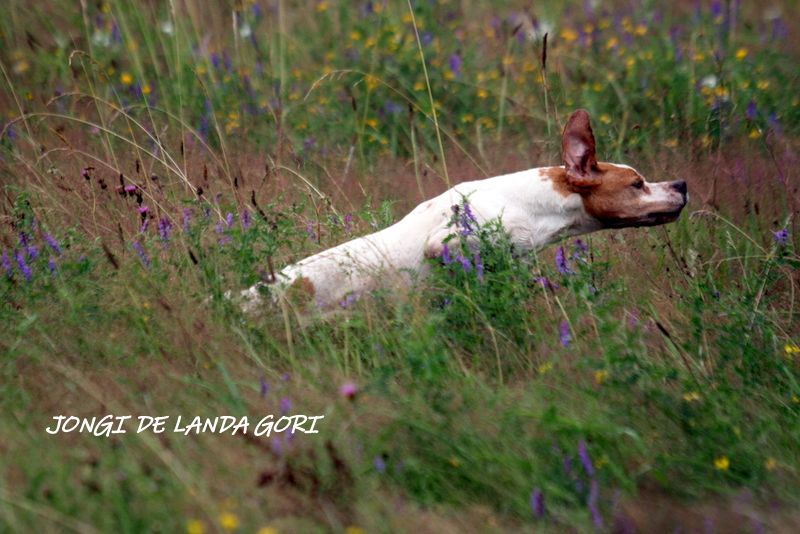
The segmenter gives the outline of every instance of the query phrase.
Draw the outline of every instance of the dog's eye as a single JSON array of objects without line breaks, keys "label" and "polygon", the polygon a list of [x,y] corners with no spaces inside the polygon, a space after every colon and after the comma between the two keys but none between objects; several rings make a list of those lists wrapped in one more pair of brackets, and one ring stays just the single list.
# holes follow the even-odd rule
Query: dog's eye
[{"label": "dog's eye", "polygon": [[644,185],[644,181],[642,180],[640,180],[633,183],[632,186],[633,187],[637,189],[642,189]]}]

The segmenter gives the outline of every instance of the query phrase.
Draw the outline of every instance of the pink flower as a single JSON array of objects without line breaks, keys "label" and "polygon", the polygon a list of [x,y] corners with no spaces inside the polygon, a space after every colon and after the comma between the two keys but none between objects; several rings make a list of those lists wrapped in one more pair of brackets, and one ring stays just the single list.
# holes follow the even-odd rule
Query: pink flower
[{"label": "pink flower", "polygon": [[339,389],[340,395],[346,398],[351,400],[355,397],[358,392],[358,386],[354,382],[350,381],[346,381]]}]

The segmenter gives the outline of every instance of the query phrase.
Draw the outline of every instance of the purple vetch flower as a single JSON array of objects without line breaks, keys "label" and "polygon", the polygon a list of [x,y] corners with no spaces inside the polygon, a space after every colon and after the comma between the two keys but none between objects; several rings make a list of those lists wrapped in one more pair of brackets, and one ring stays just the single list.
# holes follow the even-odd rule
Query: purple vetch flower
[{"label": "purple vetch flower", "polygon": [[28,236],[25,232],[20,232],[19,235],[19,244],[24,248],[28,246],[30,242],[30,238]]},{"label": "purple vetch flower", "polygon": [[465,273],[469,273],[471,271],[472,267],[470,260],[464,256],[460,254],[456,257],[456,261],[460,263]]},{"label": "purple vetch flower", "polygon": [[588,253],[589,249],[588,245],[580,239],[576,239],[574,246],[575,251],[573,255],[573,259],[579,259],[584,257]]},{"label": "purple vetch flower", "polygon": [[787,226],[781,230],[773,233],[773,238],[776,243],[780,246],[784,246],[788,245],[790,233]]},{"label": "purple vetch flower", "polygon": [[484,277],[484,265],[481,257],[479,252],[475,252],[473,259],[475,266],[476,270],[476,274],[479,281],[483,281]]},{"label": "purple vetch flower", "polygon": [[590,478],[594,478],[595,474],[595,470],[592,462],[588,452],[587,444],[585,440],[580,440],[578,448],[578,454],[585,471]]},{"label": "purple vetch flower", "polygon": [[354,292],[350,292],[339,304],[342,309],[346,309],[356,302],[358,301],[359,297],[358,293]]},{"label": "purple vetch flower", "polygon": [[461,75],[461,68],[463,63],[462,59],[458,53],[455,53],[450,56],[449,61],[449,68],[458,79]]},{"label": "purple vetch flower", "polygon": [[574,272],[569,268],[568,261],[566,257],[565,252],[563,247],[559,247],[557,251],[555,260],[557,269],[561,274],[574,274]]},{"label": "purple vetch flower", "polygon": [[546,512],[543,492],[538,487],[533,490],[531,497],[531,507],[535,517],[539,518],[543,518]]},{"label": "purple vetch flower", "polygon": [[721,0],[713,0],[711,3],[711,14],[715,19],[722,16],[723,9]]},{"label": "purple vetch flower", "polygon": [[132,245],[138,256],[141,262],[145,267],[149,269],[151,264],[151,261],[146,252],[143,245],[138,241],[134,241]]},{"label": "purple vetch flower", "polygon": [[165,244],[169,241],[170,234],[172,229],[172,223],[165,217],[161,217],[158,222],[158,232],[161,239]]},{"label": "purple vetch flower", "polygon": [[374,467],[377,472],[381,473],[385,472],[386,468],[386,463],[383,457],[381,456],[376,456],[373,461],[373,463]]},{"label": "purple vetch flower", "polygon": [[771,111],[768,116],[768,124],[770,129],[776,134],[780,136],[784,132],[781,124],[776,113]]},{"label": "purple vetch flower", "polygon": [[745,114],[746,118],[751,121],[755,120],[757,117],[757,108],[756,104],[754,100],[750,100],[747,106]]},{"label": "purple vetch flower", "polygon": [[127,184],[129,185],[125,185],[123,189],[125,193],[129,194],[133,194],[137,191],[137,186],[134,184]]},{"label": "purple vetch flower", "polygon": [[0,261],[7,277],[9,279],[13,278],[13,266],[7,251],[4,250],[0,257]]},{"label": "purple vetch flower", "polygon": [[27,255],[29,260],[35,260],[39,255],[39,247],[32,243],[30,243],[25,249]]},{"label": "purple vetch flower", "polygon": [[540,284],[543,288],[553,290],[558,289],[558,285],[550,281],[547,277],[542,276],[537,278],[536,277],[535,281]]},{"label": "purple vetch flower", "polygon": [[59,256],[62,254],[62,250],[58,242],[52,235],[48,233],[44,233],[44,238],[46,242],[55,253]]},{"label": "purple vetch flower", "polygon": [[54,257],[51,256],[48,261],[48,268],[51,273],[54,277],[57,273],[57,265]]},{"label": "purple vetch flower", "polygon": [[140,233],[145,233],[147,230],[148,229],[150,220],[147,218],[145,218],[142,223],[140,227]]},{"label": "purple vetch flower", "polygon": [[249,210],[245,209],[242,213],[240,217],[244,230],[249,230],[252,224],[252,218]]},{"label": "purple vetch flower", "polygon": [[183,231],[188,232],[190,228],[192,214],[192,210],[188,207],[183,209],[183,214],[182,218],[183,226]]},{"label": "purple vetch flower", "polygon": [[441,257],[442,257],[443,264],[446,265],[450,264],[454,260],[452,260],[448,244],[447,243],[443,243],[442,253]]},{"label": "purple vetch flower", "polygon": [[275,455],[280,456],[283,454],[283,445],[280,437],[276,436],[271,439],[271,450]]},{"label": "purple vetch flower", "polygon": [[571,340],[570,330],[568,321],[565,320],[560,323],[560,341],[563,347],[568,347]]},{"label": "purple vetch flower", "polygon": [[287,382],[291,380],[291,376],[290,373],[286,372],[281,375],[281,379],[283,382]]},{"label": "purple vetch flower", "polygon": [[212,65],[215,69],[219,69],[220,65],[220,60],[219,56],[216,52],[212,52],[210,56],[210,58]]},{"label": "purple vetch flower", "polygon": [[357,385],[352,381],[346,381],[339,389],[339,394],[343,397],[351,400],[358,394],[359,390]]},{"label": "purple vetch flower", "polygon": [[468,202],[464,201],[458,224],[460,226],[462,235],[467,236],[472,235],[474,231],[473,225],[477,225],[477,220]]},{"label": "purple vetch flower", "polygon": [[149,207],[145,205],[144,205],[137,208],[137,211],[143,219],[146,217],[149,211]]},{"label": "purple vetch flower", "polygon": [[316,140],[314,136],[307,136],[303,141],[303,150],[307,151],[314,147],[316,143]]},{"label": "purple vetch flower", "polygon": [[589,509],[592,519],[592,521],[596,529],[601,530],[604,525],[603,519],[598,506],[599,494],[599,484],[596,479],[593,478],[590,483],[590,489],[587,501],[587,506]]},{"label": "purple vetch flower", "polygon": [[226,224],[228,229],[232,228],[232,227],[234,223],[234,215],[230,212],[229,211],[226,215]]},{"label": "purple vetch flower", "polygon": [[287,397],[282,397],[280,400],[280,409],[281,415],[286,415],[291,410],[292,406],[293,405],[291,400]]},{"label": "purple vetch flower", "polygon": [[353,228],[353,225],[354,217],[352,213],[348,213],[346,214],[345,214],[343,222],[344,222],[344,229],[346,233],[351,233]]},{"label": "purple vetch flower", "polygon": [[260,377],[260,395],[263,399],[264,398],[266,397],[268,393],[270,388],[268,383],[267,382],[264,377]]},{"label": "purple vetch flower", "polygon": [[32,282],[32,272],[30,268],[27,264],[25,260],[25,256],[21,250],[16,250],[14,254],[18,267],[20,271],[28,282]]},{"label": "purple vetch flower", "polygon": [[387,100],[383,106],[383,110],[388,114],[399,114],[405,109],[403,105],[399,103],[392,100]]}]

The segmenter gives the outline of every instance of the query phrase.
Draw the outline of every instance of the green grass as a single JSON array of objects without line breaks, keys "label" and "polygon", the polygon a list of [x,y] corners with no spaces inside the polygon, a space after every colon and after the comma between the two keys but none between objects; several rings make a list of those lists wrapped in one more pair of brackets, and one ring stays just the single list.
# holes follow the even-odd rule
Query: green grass
[{"label": "green grass", "polygon": [[[630,523],[645,531],[700,530],[710,522],[723,531],[749,525],[787,532],[796,529],[800,462],[800,351],[798,347],[797,156],[800,103],[796,94],[798,58],[795,11],[787,1],[782,18],[765,22],[755,6],[744,6],[733,16],[681,4],[660,12],[648,1],[631,10],[620,3],[586,13],[582,2],[537,2],[534,25],[518,3],[459,2],[402,3],[273,2],[209,8],[203,3],[125,3],[33,5],[12,2],[1,21],[0,252],[11,268],[0,279],[0,531],[175,531],[392,532],[614,530]],[[631,163],[652,180],[687,178],[692,202],[678,222],[667,226],[592,234],[518,259],[495,221],[476,229],[480,247],[451,249],[469,262],[432,263],[432,276],[400,290],[387,289],[345,303],[334,316],[318,317],[313,302],[297,302],[246,317],[221,294],[248,286],[303,256],[386,226],[419,202],[459,181],[558,162],[559,135],[564,118],[577,106],[591,111],[601,159]],[[319,434],[275,437],[135,433],[106,437],[45,433],[54,415],[248,416],[252,421],[283,411],[325,415]],[[544,518],[532,510],[532,493],[544,496]],[[541,31],[550,27],[545,64]],[[352,398],[339,389],[348,382],[358,389]]]}]

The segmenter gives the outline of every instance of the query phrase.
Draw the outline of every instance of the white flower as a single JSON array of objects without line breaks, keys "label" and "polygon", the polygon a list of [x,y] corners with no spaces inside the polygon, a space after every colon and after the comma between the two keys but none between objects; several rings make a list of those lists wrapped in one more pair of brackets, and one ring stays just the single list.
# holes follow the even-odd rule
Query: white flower
[{"label": "white flower", "polygon": [[717,86],[718,82],[718,78],[713,74],[709,74],[701,79],[700,83],[704,87],[713,88]]},{"label": "white flower", "polygon": [[164,34],[172,36],[174,32],[174,27],[171,21],[170,20],[166,20],[162,22],[161,21],[160,28],[161,30]]},{"label": "white flower", "polygon": [[246,39],[251,36],[252,32],[252,30],[249,24],[245,22],[242,25],[239,29],[239,34],[241,38]]}]

